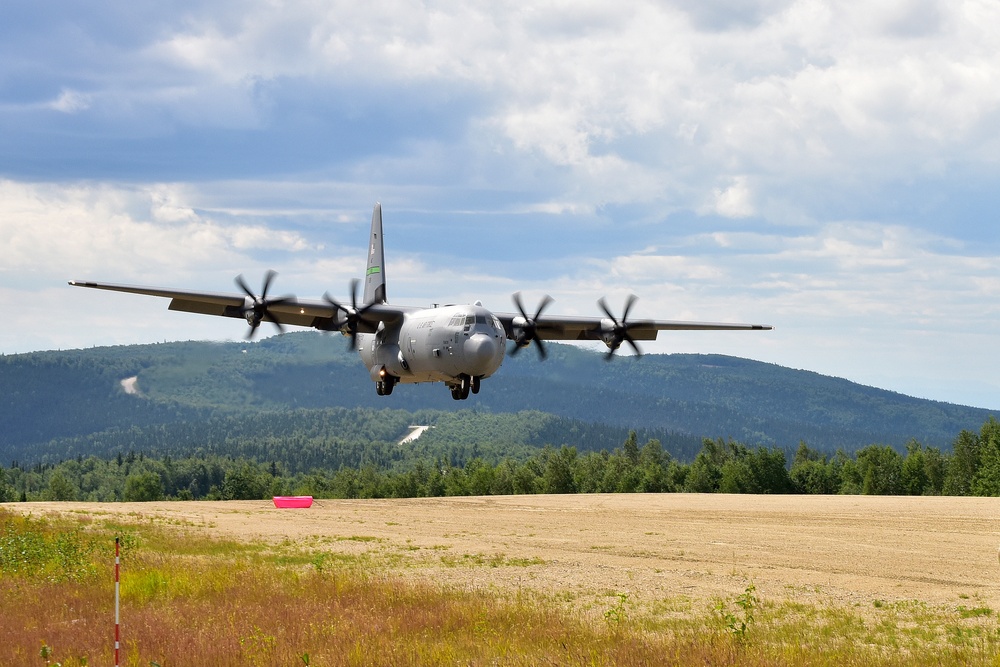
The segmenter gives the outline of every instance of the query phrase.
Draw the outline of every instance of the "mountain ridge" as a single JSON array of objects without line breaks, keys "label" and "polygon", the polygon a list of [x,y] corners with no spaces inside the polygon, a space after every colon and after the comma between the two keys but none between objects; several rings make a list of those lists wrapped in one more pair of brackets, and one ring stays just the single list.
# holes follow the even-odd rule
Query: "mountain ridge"
[{"label": "mountain ridge", "polygon": [[[588,424],[620,430],[634,429],[663,437],[676,436],[676,447],[686,451],[703,437],[735,439],[749,445],[773,446],[791,451],[801,440],[822,451],[853,451],[870,444],[887,444],[901,449],[912,438],[926,445],[947,448],[962,429],[976,430],[994,411],[914,397],[808,371],[730,356],[709,354],[648,354],[641,358],[620,355],[608,363],[599,354],[570,345],[547,344],[548,359],[542,363],[530,348],[506,359],[499,372],[484,382],[482,392],[468,401],[455,401],[441,385],[402,385],[389,397],[378,397],[365,368],[339,337],[312,332],[295,332],[251,342],[179,342],[0,355],[0,418],[5,427],[0,437],[0,461],[29,456],[33,448],[56,452],[60,441],[81,443],[97,434],[181,423],[204,423],[211,418],[239,420],[240,415],[294,410],[367,409],[442,413],[521,414],[544,413],[566,421],[560,427],[582,433]],[[135,394],[126,392],[120,382],[134,377]]]}]

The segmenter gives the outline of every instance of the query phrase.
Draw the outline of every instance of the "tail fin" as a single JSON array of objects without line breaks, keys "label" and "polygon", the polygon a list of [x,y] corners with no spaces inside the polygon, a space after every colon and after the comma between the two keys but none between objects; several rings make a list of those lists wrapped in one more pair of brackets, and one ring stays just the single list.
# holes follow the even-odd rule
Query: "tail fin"
[{"label": "tail fin", "polygon": [[367,304],[374,303],[387,303],[385,282],[383,241],[381,207],[380,203],[376,203],[373,212],[371,228],[369,253],[364,285],[363,303]]}]

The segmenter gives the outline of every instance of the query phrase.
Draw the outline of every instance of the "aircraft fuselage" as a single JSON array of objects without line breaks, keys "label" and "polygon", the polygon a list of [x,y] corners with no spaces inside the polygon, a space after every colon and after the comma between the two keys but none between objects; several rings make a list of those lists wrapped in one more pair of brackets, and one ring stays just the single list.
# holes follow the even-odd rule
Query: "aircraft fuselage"
[{"label": "aircraft fuselage", "polygon": [[504,327],[492,312],[480,305],[455,305],[406,312],[398,326],[390,328],[383,325],[374,334],[358,333],[357,338],[357,350],[376,381],[388,374],[401,383],[444,382],[450,385],[459,385],[465,378],[478,379],[489,377],[499,369],[504,359],[507,339]]}]

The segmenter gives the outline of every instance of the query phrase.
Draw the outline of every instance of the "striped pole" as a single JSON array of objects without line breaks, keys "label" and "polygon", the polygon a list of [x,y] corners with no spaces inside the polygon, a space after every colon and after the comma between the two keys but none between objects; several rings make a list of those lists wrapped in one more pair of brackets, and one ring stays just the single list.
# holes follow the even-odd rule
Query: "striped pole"
[{"label": "striped pole", "polygon": [[116,536],[115,543],[115,566],[114,570],[115,578],[115,631],[114,654],[114,663],[115,667],[119,667],[120,631],[119,597],[120,597],[119,570],[120,564],[119,547],[120,539]]}]

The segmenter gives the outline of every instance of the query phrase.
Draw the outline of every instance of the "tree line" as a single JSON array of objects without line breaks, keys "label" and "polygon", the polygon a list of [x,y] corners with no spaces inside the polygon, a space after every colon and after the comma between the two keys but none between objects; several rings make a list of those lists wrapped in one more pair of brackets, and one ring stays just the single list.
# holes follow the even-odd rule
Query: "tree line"
[{"label": "tree line", "polygon": [[267,499],[274,495],[311,495],[318,498],[362,498],[553,493],[631,493],[635,492],[764,493],[1000,496],[1000,422],[991,417],[978,432],[963,430],[954,441],[951,453],[910,441],[904,455],[889,446],[871,445],[849,455],[840,450],[829,456],[801,442],[790,463],[784,451],[776,448],[747,446],[733,440],[705,439],[691,464],[679,462],[653,437],[641,445],[634,431],[615,449],[581,453],[574,446],[545,447],[521,458],[505,457],[492,461],[477,455],[461,458],[444,451],[385,468],[371,461],[355,467],[290,470],[284,463],[214,455],[198,455],[175,459],[167,455],[157,458],[131,452],[106,459],[92,456],[23,468],[17,463],[6,469],[0,466],[0,502],[46,500],[129,501],[212,499]]}]

